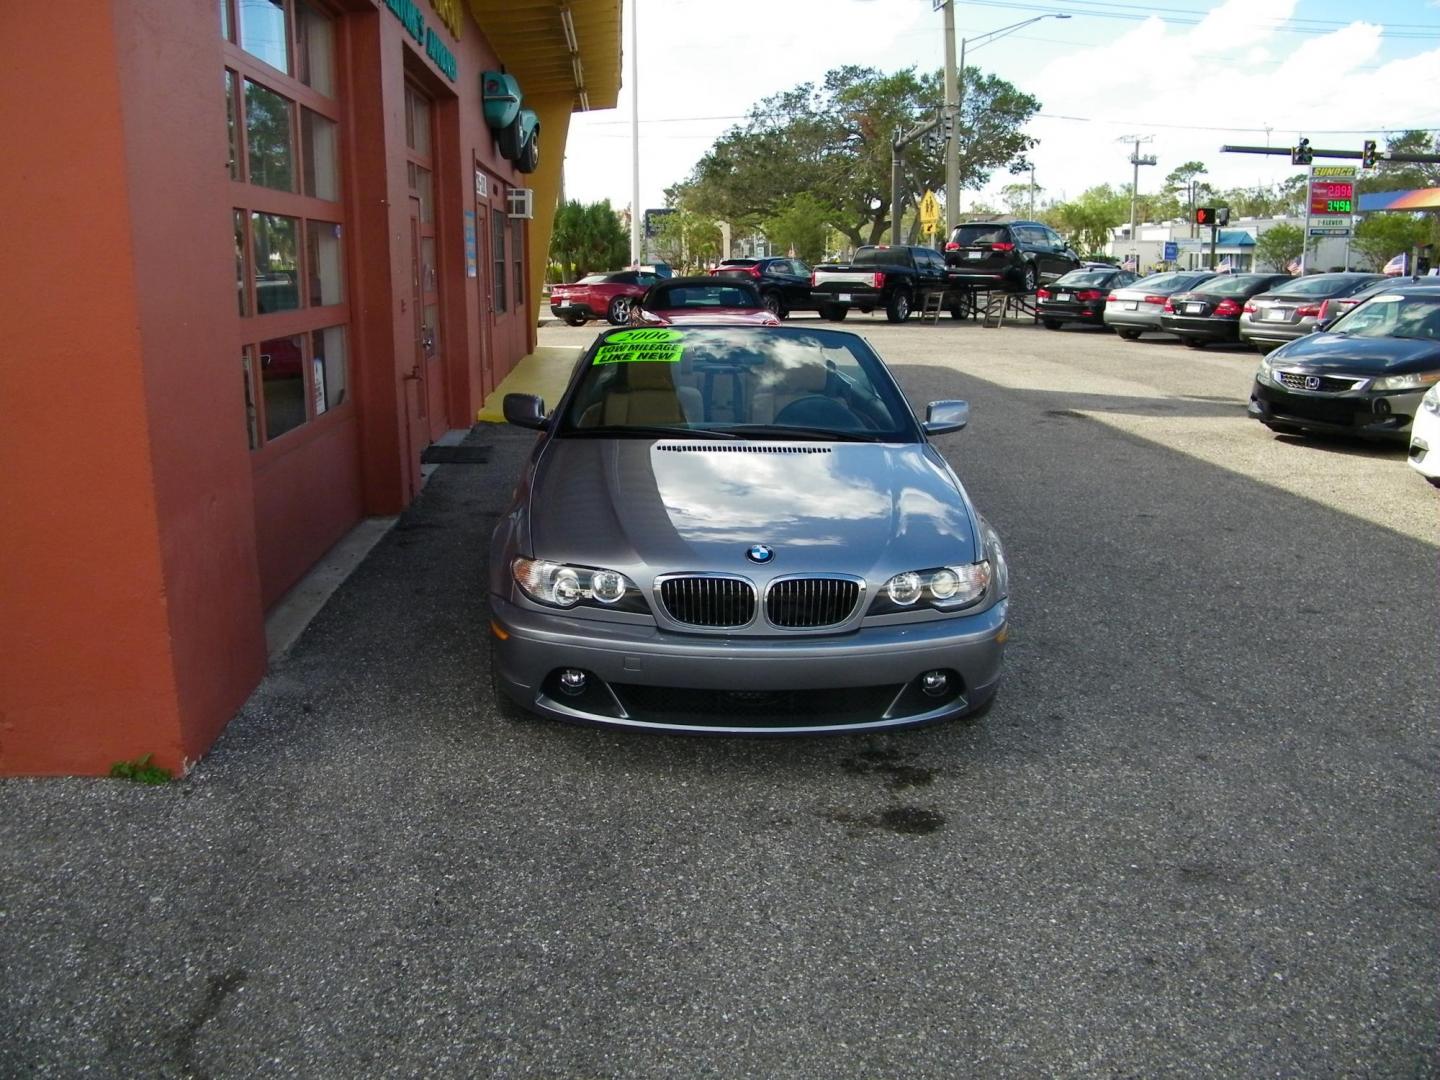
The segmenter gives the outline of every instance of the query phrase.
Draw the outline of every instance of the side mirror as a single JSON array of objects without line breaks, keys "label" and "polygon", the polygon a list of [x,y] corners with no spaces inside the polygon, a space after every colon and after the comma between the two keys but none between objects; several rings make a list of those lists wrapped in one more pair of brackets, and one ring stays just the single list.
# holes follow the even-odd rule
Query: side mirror
[{"label": "side mirror", "polygon": [[928,403],[926,411],[926,418],[922,426],[927,435],[936,435],[959,431],[969,423],[969,402],[961,400],[945,400]]},{"label": "side mirror", "polygon": [[503,401],[503,414],[508,423],[525,428],[543,430],[546,426],[544,401],[539,397],[531,394],[512,393],[505,395]]}]

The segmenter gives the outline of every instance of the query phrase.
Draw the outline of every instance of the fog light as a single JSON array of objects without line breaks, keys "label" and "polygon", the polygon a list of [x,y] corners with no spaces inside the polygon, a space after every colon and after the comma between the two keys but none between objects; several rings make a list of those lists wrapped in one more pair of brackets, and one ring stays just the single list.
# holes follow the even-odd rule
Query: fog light
[{"label": "fog light", "polygon": [[575,696],[583,693],[586,687],[587,677],[584,672],[576,669],[566,669],[560,674],[559,681],[560,689],[568,695]]},{"label": "fog light", "polygon": [[1391,411],[1391,406],[1387,399],[1383,398],[1377,398],[1374,402],[1373,406],[1374,412],[1382,416],[1389,415]]},{"label": "fog light", "polygon": [[946,691],[948,684],[948,677],[943,671],[930,671],[921,676],[921,687],[925,694],[934,697],[942,696]]}]

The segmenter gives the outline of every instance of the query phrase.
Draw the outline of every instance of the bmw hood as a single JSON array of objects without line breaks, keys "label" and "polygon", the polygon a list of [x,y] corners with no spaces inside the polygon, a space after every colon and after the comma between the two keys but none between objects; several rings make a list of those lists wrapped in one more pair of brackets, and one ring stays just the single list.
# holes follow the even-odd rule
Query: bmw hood
[{"label": "bmw hood", "polygon": [[[536,468],[529,503],[529,533],[534,557],[616,569],[644,580],[660,573],[694,571],[742,573],[752,577],[798,573],[845,573],[877,578],[905,570],[975,562],[981,555],[967,498],[940,457],[927,444],[903,444],[562,438],[552,441]],[[753,545],[770,547],[774,556],[762,565],[746,556]]]},{"label": "bmw hood", "polygon": [[1317,333],[1296,339],[1269,355],[1270,362],[1280,367],[1293,367],[1320,374],[1329,372],[1362,375],[1404,374],[1440,368],[1440,344],[1433,341],[1390,337],[1364,338],[1327,333]]}]

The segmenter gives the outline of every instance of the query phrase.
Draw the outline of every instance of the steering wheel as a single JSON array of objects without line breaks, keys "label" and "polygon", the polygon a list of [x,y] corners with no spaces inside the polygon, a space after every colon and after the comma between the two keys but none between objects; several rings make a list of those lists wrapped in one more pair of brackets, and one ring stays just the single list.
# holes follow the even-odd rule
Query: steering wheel
[{"label": "steering wheel", "polygon": [[863,430],[863,422],[845,405],[834,399],[821,395],[810,395],[796,400],[783,407],[775,416],[774,421],[777,425],[843,431]]}]

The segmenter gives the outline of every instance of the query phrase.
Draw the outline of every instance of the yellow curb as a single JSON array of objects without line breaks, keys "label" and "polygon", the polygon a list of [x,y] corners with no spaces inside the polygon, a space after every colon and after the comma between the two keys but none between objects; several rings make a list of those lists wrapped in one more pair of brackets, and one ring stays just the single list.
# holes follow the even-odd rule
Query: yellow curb
[{"label": "yellow curb", "polygon": [[504,423],[502,403],[505,395],[511,393],[535,394],[544,399],[547,408],[553,407],[559,400],[569,380],[571,372],[584,348],[576,346],[543,346],[523,358],[491,393],[477,412],[477,422]]}]

